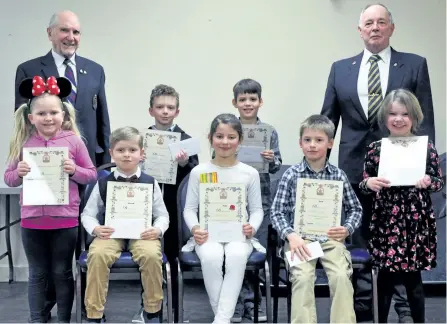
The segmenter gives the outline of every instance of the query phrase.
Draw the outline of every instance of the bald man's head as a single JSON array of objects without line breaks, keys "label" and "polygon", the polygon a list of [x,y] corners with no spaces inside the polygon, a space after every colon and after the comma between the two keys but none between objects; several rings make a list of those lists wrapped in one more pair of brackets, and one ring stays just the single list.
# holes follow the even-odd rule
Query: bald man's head
[{"label": "bald man's head", "polygon": [[74,55],[79,45],[80,41],[81,34],[80,29],[80,23],[78,17],[73,12],[65,10],[67,11],[62,11],[55,14],[51,17],[49,25],[47,29],[48,38],[52,43],[54,51],[59,54],[67,58],[69,58]]}]

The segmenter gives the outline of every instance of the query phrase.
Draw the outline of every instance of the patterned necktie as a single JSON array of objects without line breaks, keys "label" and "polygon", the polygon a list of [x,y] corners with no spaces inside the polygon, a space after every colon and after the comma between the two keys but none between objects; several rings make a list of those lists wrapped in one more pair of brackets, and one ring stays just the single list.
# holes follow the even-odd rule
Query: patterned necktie
[{"label": "patterned necktie", "polygon": [[117,177],[117,181],[120,182],[131,182],[135,183],[138,182],[138,177],[135,175],[132,176],[127,178],[120,176]]},{"label": "patterned necktie", "polygon": [[76,100],[77,90],[77,86],[75,78],[74,73],[70,65],[70,61],[69,59],[65,59],[64,63],[63,63],[66,67],[64,76],[70,81],[72,85],[72,89],[70,95],[67,97],[71,104],[74,105]]},{"label": "patterned necktie", "polygon": [[370,67],[368,77],[368,120],[371,125],[375,121],[378,109],[382,101],[382,90],[381,86],[380,73],[379,69],[378,62],[381,59],[379,55],[375,54],[369,58],[368,62],[370,63]]}]

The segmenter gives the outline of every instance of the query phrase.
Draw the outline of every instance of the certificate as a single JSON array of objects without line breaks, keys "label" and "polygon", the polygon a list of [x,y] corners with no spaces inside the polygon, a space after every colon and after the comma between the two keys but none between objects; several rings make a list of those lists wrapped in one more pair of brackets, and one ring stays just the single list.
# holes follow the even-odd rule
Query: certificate
[{"label": "certificate", "polygon": [[413,136],[415,137],[383,138],[381,142],[381,146],[380,159],[378,171],[378,177],[382,177],[387,179],[391,182],[391,186],[413,186],[426,175],[426,165],[428,142],[428,136]]},{"label": "certificate", "polygon": [[327,232],[331,227],[340,226],[341,222],[342,201],[343,193],[343,181],[308,179],[298,179],[297,186],[294,226],[296,233],[302,237],[313,240],[323,239],[327,239]]},{"label": "certificate", "polygon": [[200,207],[199,211],[200,221],[200,227],[208,231],[209,236],[209,240],[220,242],[245,241],[246,238],[243,233],[243,224],[247,221],[245,186],[244,184],[230,184],[208,183],[200,183]]},{"label": "certificate", "polygon": [[112,227],[116,230],[111,236],[111,238],[133,239],[139,239],[142,232],[152,226],[152,210],[153,188],[153,184],[119,182],[109,181],[107,187],[107,195],[105,219],[105,225]]},{"label": "certificate", "polygon": [[31,170],[23,179],[23,205],[69,205],[69,175],[63,171],[64,159],[68,158],[68,147],[52,147],[50,148],[23,148],[23,159],[29,166]]},{"label": "certificate", "polygon": [[169,148],[169,144],[179,142],[181,134],[173,132],[153,130],[146,130],[144,137],[144,148],[146,157],[141,167],[144,172],[151,175],[160,183],[173,184],[177,183],[176,182],[178,162],[172,158]]},{"label": "certificate", "polygon": [[[245,151],[244,146],[253,147],[257,147],[261,149],[260,153],[265,150],[270,150],[270,144],[271,140],[272,128],[268,126],[260,124],[262,125],[243,125],[243,130],[244,138],[240,150]],[[249,148],[250,153],[248,159],[246,152],[242,154],[241,159],[237,158],[242,162],[254,167],[259,173],[269,173],[269,161],[264,160],[261,155],[262,162],[253,162],[253,156],[254,148]]]}]

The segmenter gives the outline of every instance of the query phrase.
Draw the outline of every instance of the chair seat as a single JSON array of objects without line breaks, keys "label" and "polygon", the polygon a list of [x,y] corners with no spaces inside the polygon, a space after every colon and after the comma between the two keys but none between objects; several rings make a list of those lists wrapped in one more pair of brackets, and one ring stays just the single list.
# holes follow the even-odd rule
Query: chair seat
[{"label": "chair seat", "polygon": [[[119,259],[113,264],[111,268],[134,268],[138,269],[138,264],[133,261],[132,256],[130,252],[125,251],[123,252],[122,252]],[[83,251],[80,256],[79,259],[79,263],[82,268],[87,268],[87,259],[88,251]],[[164,253],[162,255],[162,261],[164,265],[167,261],[167,259]]]},{"label": "chair seat", "polygon": [[366,264],[370,262],[371,261],[371,257],[366,249],[357,248],[353,248],[355,249],[350,250],[352,262],[354,264]]},{"label": "chair seat", "polygon": [[[188,266],[193,267],[200,267],[201,263],[199,258],[195,251],[191,251],[193,252],[181,252],[179,256],[180,262]],[[247,262],[248,267],[249,266],[264,266],[264,263],[266,259],[266,254],[261,252],[255,251],[253,251],[250,256]]]}]

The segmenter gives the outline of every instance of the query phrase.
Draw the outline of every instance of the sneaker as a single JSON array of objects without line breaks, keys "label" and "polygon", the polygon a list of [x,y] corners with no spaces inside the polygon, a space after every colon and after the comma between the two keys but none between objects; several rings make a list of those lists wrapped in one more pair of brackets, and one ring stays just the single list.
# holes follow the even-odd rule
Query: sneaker
[{"label": "sneaker", "polygon": [[[267,322],[267,317],[265,312],[262,306],[260,305],[258,309],[258,322]],[[249,318],[253,321],[254,321],[254,307],[246,310],[247,316]]]},{"label": "sneaker", "polygon": [[398,323],[414,323],[413,319],[411,315],[412,314],[401,314],[403,315],[399,316]]},{"label": "sneaker", "polygon": [[103,317],[100,319],[94,319],[86,318],[86,322],[89,323],[105,323],[106,321],[105,315],[103,313]]},{"label": "sneaker", "polygon": [[144,310],[144,314],[146,318],[146,323],[160,323],[160,311],[159,311],[155,313],[149,313],[145,311]]},{"label": "sneaker", "polygon": [[235,311],[230,321],[232,322],[230,323],[240,323],[242,322],[243,312],[243,308],[237,306],[239,306],[238,304],[235,309]]},{"label": "sneaker", "polygon": [[131,322],[134,323],[143,323],[145,322],[143,312],[144,314],[144,308],[142,307],[140,307],[136,314],[133,317]]}]

